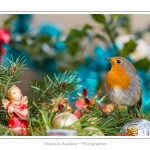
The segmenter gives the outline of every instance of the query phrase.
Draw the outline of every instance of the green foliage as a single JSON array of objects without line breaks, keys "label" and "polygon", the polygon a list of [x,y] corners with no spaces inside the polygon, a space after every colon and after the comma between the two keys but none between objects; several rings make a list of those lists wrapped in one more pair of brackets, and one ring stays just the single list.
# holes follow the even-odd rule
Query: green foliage
[{"label": "green foliage", "polygon": [[3,66],[2,64],[0,67],[0,97],[1,99],[6,98],[6,94],[9,88],[15,84],[20,82],[20,79],[26,66],[25,61],[23,57],[22,58],[18,57],[15,62],[12,57],[12,60],[6,59]]},{"label": "green foliage", "polygon": [[149,69],[150,63],[147,58],[144,58],[134,63],[134,66],[137,68],[135,69],[148,70]]},{"label": "green foliage", "polygon": [[77,73],[75,72],[66,72],[62,74],[59,74],[57,77],[55,73],[54,76],[52,79],[48,76],[47,75],[44,79],[44,85],[42,87],[36,83],[36,85],[34,86],[30,86],[32,87],[34,91],[33,90],[34,95],[32,95],[32,99],[36,99],[36,102],[44,102],[51,101],[49,100],[57,97],[63,94],[63,95],[66,94],[70,93],[76,90],[76,85],[79,84],[80,80],[80,78],[76,78]]},{"label": "green foliage", "polygon": [[101,23],[105,25],[106,24],[106,20],[104,16],[105,15],[99,14],[92,14],[92,16],[96,22],[97,21],[99,23]]},{"label": "green foliage", "polygon": [[91,30],[92,28],[93,27],[87,24],[86,24],[80,29],[71,29],[67,36],[66,40],[65,41],[68,50],[67,50],[70,55],[73,56],[76,54],[76,56],[79,52],[81,54],[83,53],[83,49],[82,42],[87,36],[88,38],[88,30]]},{"label": "green foliage", "polygon": [[124,56],[128,56],[130,53],[134,52],[135,49],[137,45],[133,39],[132,38],[129,42],[125,43],[123,48],[120,52],[120,55],[126,57]]},{"label": "green foliage", "polygon": [[11,15],[5,19],[4,23],[4,27],[7,28],[8,28],[13,20],[17,18],[17,14],[12,14],[14,15]]},{"label": "green foliage", "polygon": [[111,14],[112,19],[112,23],[114,27],[112,28],[115,29],[119,27],[125,30],[126,30],[126,32],[130,34],[131,30],[130,32],[131,28],[130,30],[130,19],[129,15],[125,14]]},{"label": "green foliage", "polygon": [[[92,136],[91,131],[86,130],[86,133],[84,128],[93,126],[99,129],[107,136],[114,136],[119,135],[122,128],[125,124],[136,119],[136,115],[129,115],[126,110],[118,110],[118,108],[116,108],[111,112],[107,114],[104,113],[101,108],[99,104],[96,105],[91,107],[91,110],[82,116],[75,124],[81,123],[81,128],[77,129],[78,135],[79,136]],[[30,133],[33,136],[45,136],[46,134],[46,130],[53,129],[52,122],[53,118],[58,114],[67,110],[63,109],[62,109],[58,111],[55,111],[56,106],[57,108],[58,103],[54,106],[50,112],[49,109],[49,104],[45,105],[47,106],[40,107],[36,104],[34,102],[34,109],[38,109],[37,114],[39,114],[35,117],[34,115],[33,117],[29,119]],[[76,127],[74,128],[74,124],[65,128],[65,129],[75,129],[76,131]],[[145,119],[149,119],[149,115],[145,115]]]}]

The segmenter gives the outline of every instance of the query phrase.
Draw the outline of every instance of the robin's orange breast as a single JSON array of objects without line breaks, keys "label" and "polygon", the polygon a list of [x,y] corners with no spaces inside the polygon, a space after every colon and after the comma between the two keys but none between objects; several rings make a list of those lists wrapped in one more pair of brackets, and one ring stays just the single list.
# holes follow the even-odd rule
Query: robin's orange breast
[{"label": "robin's orange breast", "polygon": [[109,89],[114,89],[115,86],[116,88],[116,86],[122,90],[124,91],[128,88],[131,83],[131,77],[125,72],[124,68],[120,68],[118,69],[111,69],[108,73],[106,77],[106,83]]}]

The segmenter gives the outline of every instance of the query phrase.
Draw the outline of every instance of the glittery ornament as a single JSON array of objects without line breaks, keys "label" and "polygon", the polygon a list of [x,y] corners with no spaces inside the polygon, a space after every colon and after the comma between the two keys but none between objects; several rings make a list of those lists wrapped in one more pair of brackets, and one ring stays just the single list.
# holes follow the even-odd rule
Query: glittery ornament
[{"label": "glittery ornament", "polygon": [[137,136],[138,134],[138,128],[134,126],[129,126],[126,131],[126,135],[127,134],[134,136]]},{"label": "glittery ornament", "polygon": [[95,127],[91,126],[87,127],[83,129],[88,131],[85,133],[91,136],[105,136],[103,132],[99,129]]},{"label": "glittery ornament", "polygon": [[80,129],[81,127],[81,126],[80,122],[79,122],[77,117],[73,114],[68,112],[63,112],[65,113],[61,113],[54,117],[54,119],[52,121],[52,126],[55,128],[64,128],[69,129],[67,128],[72,129]]},{"label": "glittery ornament", "polygon": [[121,133],[126,134],[128,134],[134,136],[150,136],[150,121],[149,121],[145,119],[138,119],[134,120],[130,122],[123,126],[122,131],[121,129]]}]

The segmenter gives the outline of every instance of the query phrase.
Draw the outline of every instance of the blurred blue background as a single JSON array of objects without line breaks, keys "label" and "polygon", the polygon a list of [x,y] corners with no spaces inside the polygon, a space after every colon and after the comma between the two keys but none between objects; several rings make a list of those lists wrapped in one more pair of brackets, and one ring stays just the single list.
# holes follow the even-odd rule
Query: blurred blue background
[{"label": "blurred blue background", "polygon": [[[51,76],[55,73],[59,73],[68,70],[73,70],[77,72],[77,77],[82,79],[81,83],[82,87],[78,92],[82,93],[82,91],[85,87],[88,91],[88,96],[93,96],[99,89],[103,89],[103,84],[106,74],[110,68],[110,64],[103,58],[109,58],[115,56],[123,56],[133,63],[141,80],[142,92],[142,101],[144,108],[144,112],[147,112],[150,108],[150,72],[149,68],[150,62],[150,49],[149,45],[150,41],[148,39],[150,29],[150,25],[146,22],[141,23],[144,16],[150,20],[150,15],[138,16],[117,14],[111,15],[85,15],[75,15],[71,17],[68,15],[64,15],[57,20],[58,22],[49,19],[47,14],[44,21],[42,20],[37,23],[36,16],[38,15],[26,14],[20,14],[16,15],[6,15],[0,29],[6,32],[0,32],[0,44],[1,50],[0,55],[2,63],[4,63],[6,58],[11,59],[11,54],[15,60],[19,56],[24,56],[27,62],[28,67],[30,70],[26,72],[24,76],[22,77],[23,81],[20,85],[23,89],[25,94],[29,94],[30,87],[36,79],[37,80],[42,83],[41,79],[47,74]],[[81,19],[80,16],[86,21],[81,21],[82,24],[78,25],[77,21],[77,16]],[[11,37],[8,43],[6,39],[6,35]],[[74,27],[69,27],[70,23],[75,23]],[[55,18],[56,15],[48,15],[52,18]],[[137,26],[133,29],[135,21]],[[5,33],[8,31],[9,35]]]}]

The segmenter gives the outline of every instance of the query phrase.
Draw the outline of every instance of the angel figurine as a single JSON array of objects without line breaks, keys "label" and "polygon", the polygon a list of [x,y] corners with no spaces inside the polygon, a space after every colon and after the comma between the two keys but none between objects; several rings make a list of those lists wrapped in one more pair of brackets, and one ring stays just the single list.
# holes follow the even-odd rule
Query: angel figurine
[{"label": "angel figurine", "polygon": [[2,103],[4,108],[8,114],[10,118],[8,124],[8,126],[9,130],[13,131],[18,134],[24,135],[28,135],[28,125],[27,120],[29,116],[29,113],[27,105],[28,105],[28,101],[26,96],[23,97],[22,93],[20,89],[20,88],[15,85],[8,90],[8,99],[10,100],[4,99],[3,98]]}]

